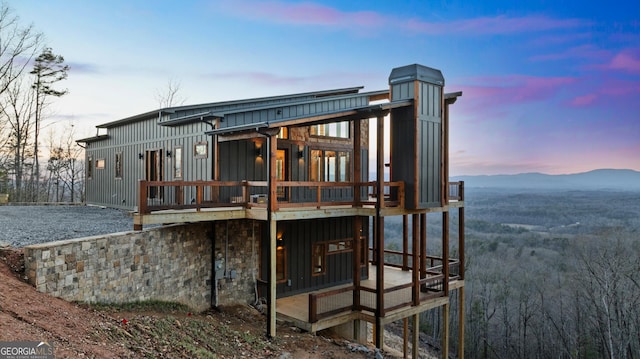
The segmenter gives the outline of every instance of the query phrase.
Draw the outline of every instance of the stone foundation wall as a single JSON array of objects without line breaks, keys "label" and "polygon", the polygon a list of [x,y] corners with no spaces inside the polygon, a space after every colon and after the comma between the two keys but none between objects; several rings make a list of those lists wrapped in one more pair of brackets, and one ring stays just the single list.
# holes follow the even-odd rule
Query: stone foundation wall
[{"label": "stone foundation wall", "polygon": [[214,291],[214,298],[217,294],[217,304],[219,305],[235,303],[254,304],[256,300],[255,295],[255,288],[256,280],[259,276],[258,270],[259,266],[260,232],[261,227],[259,222],[250,220],[229,220],[214,223],[215,239],[215,259],[222,261],[221,278],[217,280],[217,292]]},{"label": "stone foundation wall", "polygon": [[29,280],[38,290],[69,301],[119,303],[147,300],[159,300],[179,302],[188,305],[196,310],[210,309],[212,289],[212,235],[213,225],[209,223],[165,226],[137,232],[127,232],[33,245],[24,248],[26,272]]}]

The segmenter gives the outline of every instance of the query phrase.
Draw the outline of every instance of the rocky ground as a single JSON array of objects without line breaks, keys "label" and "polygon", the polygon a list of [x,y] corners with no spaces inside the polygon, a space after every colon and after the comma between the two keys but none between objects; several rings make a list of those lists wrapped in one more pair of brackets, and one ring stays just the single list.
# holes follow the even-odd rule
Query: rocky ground
[{"label": "rocky ground", "polygon": [[129,231],[133,229],[133,223],[132,218],[127,211],[94,206],[74,205],[34,205],[32,206],[0,206],[0,241],[17,248],[32,244],[61,240],[71,239],[115,232]]}]

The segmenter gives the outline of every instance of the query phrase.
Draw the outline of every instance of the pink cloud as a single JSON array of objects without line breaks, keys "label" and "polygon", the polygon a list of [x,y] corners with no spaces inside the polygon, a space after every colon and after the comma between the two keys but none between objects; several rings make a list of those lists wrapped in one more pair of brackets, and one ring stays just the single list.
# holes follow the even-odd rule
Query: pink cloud
[{"label": "pink cloud", "polygon": [[482,99],[491,97],[504,104],[512,102],[530,102],[543,100],[552,97],[562,87],[574,83],[577,79],[570,77],[540,77],[520,75],[506,75],[508,76],[485,77],[471,78],[471,82],[480,83],[484,85],[477,85],[461,86],[464,92],[466,97]]},{"label": "pink cloud", "polygon": [[483,17],[436,23],[413,19],[406,22],[406,28],[416,32],[434,34],[454,33],[461,34],[481,35],[488,34],[508,34],[526,32],[536,32],[557,29],[575,28],[586,25],[587,22],[577,19],[555,19],[544,16],[532,15],[533,16],[517,17],[498,16],[490,17]]},{"label": "pink cloud", "polygon": [[625,51],[615,55],[610,62],[606,67],[613,70],[617,70],[625,72],[640,73],[640,56],[635,56],[638,55],[630,52],[632,51]]},{"label": "pink cloud", "polygon": [[548,61],[553,60],[576,59],[603,59],[611,55],[609,51],[600,49],[592,45],[583,45],[569,48],[561,52],[557,53],[537,55],[530,58],[531,61]]},{"label": "pink cloud", "polygon": [[571,106],[580,107],[589,105],[594,102],[597,98],[598,96],[595,94],[586,94],[588,95],[578,96],[572,99],[569,103]]},{"label": "pink cloud", "polygon": [[537,32],[556,29],[576,28],[590,24],[582,19],[556,19],[540,15],[518,17],[498,16],[457,20],[446,22],[431,22],[416,18],[410,19],[400,18],[373,11],[343,11],[336,8],[312,2],[290,3],[279,1],[249,1],[227,1],[222,3],[222,8],[226,12],[242,18],[256,19],[268,22],[293,25],[308,25],[332,28],[346,28],[361,31],[363,27],[369,29],[387,29],[408,30],[415,33],[432,34],[461,34],[468,35],[507,34],[527,32]]},{"label": "pink cloud", "polygon": [[235,1],[225,3],[225,10],[238,16],[243,17],[277,23],[296,25],[312,25],[328,27],[382,27],[386,21],[384,16],[372,11],[344,12],[331,7],[311,2],[295,3],[289,3],[277,1]]}]

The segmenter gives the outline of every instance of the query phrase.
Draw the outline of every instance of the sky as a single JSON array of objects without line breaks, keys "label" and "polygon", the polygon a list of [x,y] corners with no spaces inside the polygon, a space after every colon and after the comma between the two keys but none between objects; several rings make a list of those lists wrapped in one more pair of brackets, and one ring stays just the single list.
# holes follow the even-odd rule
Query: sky
[{"label": "sky", "polygon": [[24,24],[31,24],[45,35],[47,45],[70,66],[69,78],[61,85],[70,92],[52,105],[48,127],[57,129],[73,127],[78,139],[96,135],[95,125],[158,109],[157,94],[166,90],[169,81],[180,84],[178,95],[185,105],[358,86],[367,91],[388,89],[388,77],[392,68],[417,63],[441,70],[445,78],[445,92],[464,92],[451,108],[450,131],[450,175],[507,174],[538,172],[553,174],[577,173],[600,168],[623,168],[640,170],[640,2],[625,0],[614,3],[584,0],[523,1],[492,0],[468,2],[411,0],[381,1],[295,1],[193,0],[169,1],[123,0],[96,1],[74,0],[15,0],[7,3]]}]

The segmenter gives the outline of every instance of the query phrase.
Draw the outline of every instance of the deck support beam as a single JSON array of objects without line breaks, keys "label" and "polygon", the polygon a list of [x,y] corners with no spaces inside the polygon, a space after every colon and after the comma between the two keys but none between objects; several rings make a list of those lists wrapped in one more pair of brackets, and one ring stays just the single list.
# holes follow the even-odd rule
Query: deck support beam
[{"label": "deck support beam", "polygon": [[376,193],[375,239],[376,247],[375,253],[376,263],[376,303],[375,344],[377,348],[383,349],[384,343],[384,337],[383,318],[385,314],[384,305],[384,217],[380,214],[384,204],[384,116],[377,116],[377,159],[376,168],[377,172]]},{"label": "deck support beam", "polygon": [[442,358],[449,358],[449,308],[450,304],[448,302],[443,305],[442,310],[443,325],[442,326],[442,344],[441,342],[442,350]]},{"label": "deck support beam", "polygon": [[277,199],[275,166],[277,150],[277,140],[275,136],[267,135],[266,139],[267,149],[267,171],[268,181],[267,216],[267,222],[269,237],[269,249],[268,260],[269,264],[268,283],[269,287],[267,301],[268,305],[267,326],[267,337],[271,338],[276,336],[276,277],[276,257],[277,235],[277,222],[272,215],[277,209]]},{"label": "deck support beam", "polygon": [[420,334],[419,325],[419,319],[420,315],[421,314],[417,313],[412,316],[412,355],[412,359],[418,359],[419,357],[419,332]]}]

